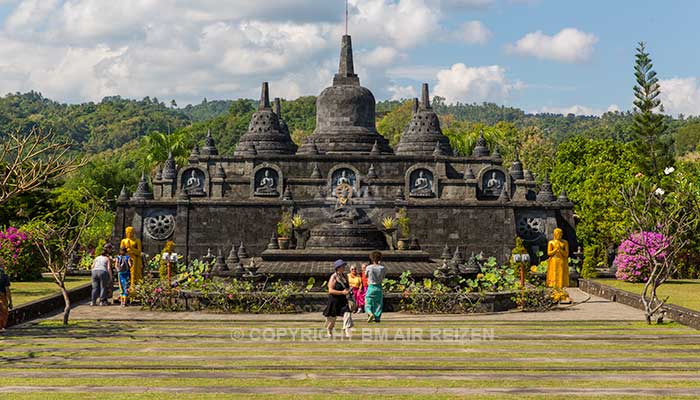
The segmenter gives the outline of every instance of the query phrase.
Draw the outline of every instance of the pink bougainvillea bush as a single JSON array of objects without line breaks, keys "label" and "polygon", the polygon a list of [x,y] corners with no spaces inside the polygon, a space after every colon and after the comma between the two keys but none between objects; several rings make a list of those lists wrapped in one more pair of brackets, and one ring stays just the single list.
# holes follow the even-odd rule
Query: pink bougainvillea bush
[{"label": "pink bougainvillea bush", "polygon": [[652,267],[649,261],[645,247],[652,255],[656,254],[657,260],[663,260],[666,254],[665,249],[668,245],[668,240],[660,233],[646,232],[634,233],[620,244],[614,263],[617,268],[616,276],[618,280],[622,280],[630,282],[645,282],[649,277]]},{"label": "pink bougainvillea bush", "polygon": [[15,227],[9,227],[4,230],[0,230],[0,262],[4,267],[11,280],[18,281],[24,281],[40,279],[41,277],[42,264],[36,250],[29,239],[29,234]]}]

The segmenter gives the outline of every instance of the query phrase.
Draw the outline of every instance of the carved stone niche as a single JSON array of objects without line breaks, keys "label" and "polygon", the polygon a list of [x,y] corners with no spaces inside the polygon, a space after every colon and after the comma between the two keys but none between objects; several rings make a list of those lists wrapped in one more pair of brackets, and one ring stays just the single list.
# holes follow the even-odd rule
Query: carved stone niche
[{"label": "carved stone niche", "polygon": [[408,169],[405,175],[405,183],[406,181],[405,192],[412,198],[432,198],[436,196],[438,192],[438,184],[437,179],[435,179],[436,174],[432,168],[425,165],[415,165]]},{"label": "carved stone niche", "polygon": [[202,197],[207,195],[208,180],[208,176],[207,172],[197,167],[189,167],[181,171],[179,179],[181,189],[187,193],[188,196],[193,197]]},{"label": "carved stone niche", "polygon": [[146,235],[153,240],[162,241],[169,239],[173,234],[175,230],[176,219],[174,210],[163,209],[149,210],[145,216],[143,222]]},{"label": "carved stone niche", "polygon": [[480,171],[478,180],[479,184],[479,191],[483,199],[498,199],[504,190],[508,190],[510,186],[509,176],[504,169],[496,166],[493,166],[484,168]]},{"label": "carved stone niche", "polygon": [[337,165],[330,169],[328,176],[328,185],[330,189],[330,193],[335,193],[336,187],[342,184],[348,185],[352,187],[355,195],[360,193],[360,175],[357,169],[349,165],[341,164],[342,165]]},{"label": "carved stone niche", "polygon": [[277,166],[272,164],[264,163],[255,168],[253,172],[253,178],[251,181],[251,192],[254,197],[279,197],[283,192],[283,175],[281,169]]}]

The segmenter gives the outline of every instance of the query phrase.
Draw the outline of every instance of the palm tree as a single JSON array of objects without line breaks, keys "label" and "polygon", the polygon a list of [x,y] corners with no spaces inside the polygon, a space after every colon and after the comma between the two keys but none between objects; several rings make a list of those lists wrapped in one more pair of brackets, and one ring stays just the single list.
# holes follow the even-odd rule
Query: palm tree
[{"label": "palm tree", "polygon": [[145,152],[145,156],[142,161],[142,165],[144,169],[151,171],[159,165],[166,161],[171,151],[178,164],[182,165],[186,162],[191,142],[191,139],[184,129],[171,133],[164,133],[155,131],[146,136],[141,139],[141,145]]}]

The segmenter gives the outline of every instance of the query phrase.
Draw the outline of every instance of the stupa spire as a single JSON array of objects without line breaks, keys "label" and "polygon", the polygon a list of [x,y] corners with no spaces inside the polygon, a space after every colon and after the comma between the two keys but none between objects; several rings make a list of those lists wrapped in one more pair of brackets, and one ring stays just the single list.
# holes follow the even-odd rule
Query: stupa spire
[{"label": "stupa spire", "polygon": [[269,88],[268,82],[263,82],[262,85],[260,102],[259,107],[260,110],[265,109],[270,109],[271,107],[270,103]]},{"label": "stupa spire", "polygon": [[279,117],[277,118],[281,118],[281,101],[279,97],[276,97],[274,100],[274,105],[273,112]]},{"label": "stupa spire", "polygon": [[421,107],[426,110],[431,109],[429,93],[429,87],[427,83],[423,83],[422,85],[421,102]]},{"label": "stupa spire", "polygon": [[345,35],[342,37],[339,68],[338,72],[334,78],[334,86],[343,85],[359,85],[359,77],[354,72],[354,67],[352,46],[351,35]]}]

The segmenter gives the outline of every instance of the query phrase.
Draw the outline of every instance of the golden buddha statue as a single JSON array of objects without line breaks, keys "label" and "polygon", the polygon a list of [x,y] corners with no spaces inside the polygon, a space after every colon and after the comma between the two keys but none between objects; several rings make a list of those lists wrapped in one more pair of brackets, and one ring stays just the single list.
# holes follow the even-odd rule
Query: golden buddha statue
[{"label": "golden buddha statue", "polygon": [[[161,280],[165,280],[167,277],[167,261],[163,259],[162,255],[166,253],[171,254],[174,252],[175,245],[174,241],[170,240],[171,241],[167,241],[164,247],[161,252],[161,258],[159,266],[159,275]],[[175,269],[176,263],[171,266],[171,274],[177,273],[176,268]]]},{"label": "golden buddha statue", "polygon": [[143,276],[142,251],[142,245],[140,240],[134,237],[134,228],[130,226],[125,229],[125,238],[121,240],[120,245],[121,248],[126,248],[128,254],[133,261],[133,263],[130,272],[130,291],[133,292],[135,285],[141,282]]},{"label": "golden buddha statue", "polygon": [[559,288],[568,287],[569,283],[569,269],[568,264],[569,250],[569,246],[567,241],[563,239],[563,232],[561,228],[556,228],[553,233],[554,237],[548,244],[547,253],[549,257],[546,281],[546,286]]}]

